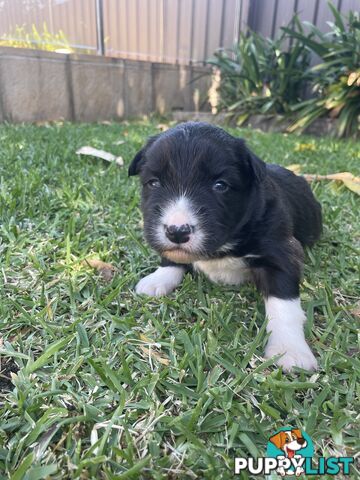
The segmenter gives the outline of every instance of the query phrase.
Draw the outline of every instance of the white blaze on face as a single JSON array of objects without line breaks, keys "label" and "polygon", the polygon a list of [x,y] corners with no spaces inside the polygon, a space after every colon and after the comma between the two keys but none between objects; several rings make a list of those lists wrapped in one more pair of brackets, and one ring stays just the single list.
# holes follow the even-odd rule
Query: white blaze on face
[{"label": "white blaze on face", "polygon": [[174,249],[177,245],[170,241],[166,236],[165,231],[166,227],[173,225],[179,227],[183,225],[188,225],[192,228],[192,232],[190,235],[189,241],[181,245],[181,249],[185,250],[188,252],[197,252],[202,247],[205,235],[199,226],[199,220],[194,210],[195,210],[190,200],[186,196],[182,195],[169,203],[170,204],[163,209],[159,220],[159,224],[156,229],[156,235],[157,239],[164,249]]},{"label": "white blaze on face", "polygon": [[165,208],[161,219],[162,224],[167,226],[174,225],[179,226],[186,224],[191,225],[195,225],[196,221],[190,201],[185,196],[181,196],[175,200],[170,203],[168,207]]}]

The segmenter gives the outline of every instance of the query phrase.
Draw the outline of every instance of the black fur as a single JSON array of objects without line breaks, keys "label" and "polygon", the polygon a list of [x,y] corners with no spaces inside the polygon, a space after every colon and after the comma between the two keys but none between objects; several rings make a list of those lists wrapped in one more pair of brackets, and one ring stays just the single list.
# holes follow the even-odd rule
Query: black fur
[{"label": "black fur", "polygon": [[[265,296],[271,295],[286,299],[298,297],[303,260],[302,246],[311,245],[319,238],[322,230],[321,208],[307,183],[304,179],[277,165],[267,165],[249,150],[242,139],[235,138],[219,128],[203,123],[187,122],[150,139],[143,149],[136,155],[129,169],[129,175],[139,174],[143,183],[142,200],[145,235],[151,246],[161,254],[162,246],[153,234],[153,228],[159,220],[161,210],[176,196],[186,191],[199,215],[201,227],[207,234],[201,255],[209,259],[228,255],[242,257],[250,255],[246,260],[253,274],[255,283]],[[217,179],[223,180],[231,187],[224,193],[215,192],[211,187]],[[159,179],[159,188],[150,188],[148,181]],[[224,252],[219,251],[223,244],[233,244],[231,250]],[[163,265],[174,264],[163,259]]]}]

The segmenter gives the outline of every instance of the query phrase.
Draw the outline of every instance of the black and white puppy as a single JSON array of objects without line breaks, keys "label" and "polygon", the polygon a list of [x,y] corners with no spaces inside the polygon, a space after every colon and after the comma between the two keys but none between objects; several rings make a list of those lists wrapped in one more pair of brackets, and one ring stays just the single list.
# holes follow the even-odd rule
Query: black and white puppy
[{"label": "black and white puppy", "polygon": [[298,367],[310,370],[316,368],[317,362],[304,337],[303,327],[305,316],[300,304],[299,287],[303,263],[303,245],[312,245],[320,236],[322,229],[321,208],[304,179],[277,165],[267,165],[249,150],[242,139],[235,138],[220,128],[204,123],[187,122],[151,138],[137,154],[129,167],[129,176],[139,174],[142,182],[142,206],[145,235],[148,242],[162,257],[161,267],[141,280],[136,287],[136,293],[157,296],[168,294],[178,286],[189,269],[202,272],[212,281],[225,284],[238,284],[251,279],[264,296],[269,338],[265,353],[267,358],[282,354],[277,363],[287,370]]}]

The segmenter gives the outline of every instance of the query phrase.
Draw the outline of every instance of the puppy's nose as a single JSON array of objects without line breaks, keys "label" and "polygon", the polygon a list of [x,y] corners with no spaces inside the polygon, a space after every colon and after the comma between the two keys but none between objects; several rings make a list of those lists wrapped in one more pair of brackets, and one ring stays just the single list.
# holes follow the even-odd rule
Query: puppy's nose
[{"label": "puppy's nose", "polygon": [[189,241],[191,232],[193,231],[193,227],[188,224],[184,224],[179,226],[177,225],[171,225],[169,226],[165,225],[165,233],[167,237],[171,242],[179,244],[185,243]]},{"label": "puppy's nose", "polygon": [[304,438],[300,437],[301,438],[297,438],[297,442],[301,445],[303,445],[306,441]]}]

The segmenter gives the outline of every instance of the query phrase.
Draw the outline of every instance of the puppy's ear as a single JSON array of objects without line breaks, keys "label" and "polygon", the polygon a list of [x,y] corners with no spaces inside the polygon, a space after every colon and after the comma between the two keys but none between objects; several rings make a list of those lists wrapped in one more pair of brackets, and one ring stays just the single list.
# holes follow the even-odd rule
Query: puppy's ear
[{"label": "puppy's ear", "polygon": [[128,170],[128,176],[133,176],[139,174],[141,167],[144,163],[145,162],[144,155],[145,148],[143,148],[136,154],[131,163]]},{"label": "puppy's ear", "polygon": [[242,139],[237,139],[238,147],[238,153],[240,156],[242,162],[245,166],[247,171],[246,173],[250,176],[250,179],[256,183],[261,183],[264,179],[266,175],[266,164],[253,153],[250,150]]},{"label": "puppy's ear", "polygon": [[269,438],[269,441],[274,444],[277,448],[281,450],[285,442],[284,436],[285,436],[284,432],[280,432],[276,434]]},{"label": "puppy's ear", "polygon": [[136,154],[131,163],[128,170],[128,176],[131,176],[138,175],[141,169],[144,164],[146,159],[145,156],[146,152],[151,145],[157,140],[160,135],[160,134],[150,137],[149,139],[144,147]]}]

